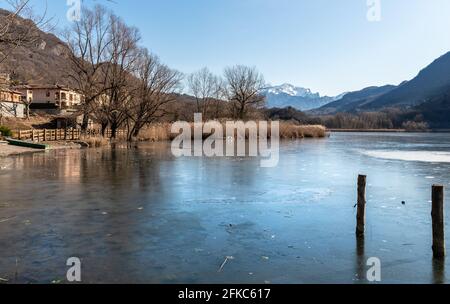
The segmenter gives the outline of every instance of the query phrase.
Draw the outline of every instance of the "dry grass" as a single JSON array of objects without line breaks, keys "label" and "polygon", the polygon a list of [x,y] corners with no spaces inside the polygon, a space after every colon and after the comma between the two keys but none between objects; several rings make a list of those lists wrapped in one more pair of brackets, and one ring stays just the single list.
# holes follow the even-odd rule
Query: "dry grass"
[{"label": "dry grass", "polygon": [[91,148],[98,148],[102,147],[107,146],[110,144],[110,140],[106,139],[108,138],[100,137],[90,137],[82,140],[85,143]]},{"label": "dry grass", "polygon": [[280,138],[285,139],[313,138],[322,138],[326,137],[326,127],[319,125],[298,125],[291,123],[286,123],[282,122],[284,123],[280,123]]},{"label": "dry grass", "polygon": [[32,115],[29,120],[24,118],[4,117],[2,119],[2,125],[3,125],[9,128],[13,131],[22,130],[29,130],[35,128],[39,128],[42,126],[46,126],[51,122],[54,117],[50,115]]},{"label": "dry grass", "polygon": [[[287,122],[280,122],[280,139],[288,139],[295,140],[293,139],[312,138],[323,138],[327,136],[326,127],[319,125],[298,125],[293,123]],[[179,134],[171,134],[171,124],[167,123],[163,124],[153,124],[142,130],[138,140],[147,141],[163,141],[172,140]],[[226,136],[225,133],[226,127],[224,122],[221,122],[224,132],[224,136]],[[270,122],[269,124],[268,137],[271,137]],[[191,133],[193,137],[193,133],[193,124],[191,124]],[[204,138],[208,137],[212,134],[204,134]],[[246,136],[248,139],[248,130]]]},{"label": "dry grass", "polygon": [[139,135],[138,139],[142,141],[153,141],[151,142],[166,141],[170,140],[173,138],[171,134],[171,124],[167,123],[160,123],[156,124],[152,124],[142,129]]},{"label": "dry grass", "polygon": [[[327,136],[326,127],[319,125],[300,125],[290,122],[280,122],[280,138],[285,139],[292,140],[304,138],[322,138]],[[178,134],[171,134],[171,123],[156,123],[148,126],[141,130],[138,140],[156,142],[173,140]],[[48,122],[51,116],[34,116],[30,120],[13,118],[3,118],[3,124],[14,131],[19,130],[28,130]],[[109,139],[99,136],[81,139],[91,147],[102,147],[107,146],[111,143]],[[220,122],[225,130],[225,120],[221,120]],[[271,137],[270,122],[269,124],[268,137]],[[204,138],[209,137],[209,135],[205,133]],[[192,130],[193,135],[193,124],[191,124]]]}]

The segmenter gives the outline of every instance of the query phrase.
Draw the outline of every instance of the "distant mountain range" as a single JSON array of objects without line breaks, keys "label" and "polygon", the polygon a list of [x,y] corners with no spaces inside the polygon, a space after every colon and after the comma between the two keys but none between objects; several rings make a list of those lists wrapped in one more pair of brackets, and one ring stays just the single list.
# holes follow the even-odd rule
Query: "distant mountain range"
[{"label": "distant mountain range", "polygon": [[394,108],[406,111],[414,111],[427,117],[440,117],[450,124],[450,115],[446,117],[441,113],[450,113],[450,52],[437,59],[421,71],[416,77],[409,81],[406,81],[397,86],[392,85],[388,85],[380,87],[371,87],[358,91],[345,94],[342,99],[327,104],[317,109],[313,109],[310,113],[315,114],[335,114],[341,112],[346,112],[353,113],[383,111],[387,109]]},{"label": "distant mountain range", "polygon": [[[393,108],[400,111],[408,112],[413,121],[417,115],[421,117],[432,126],[442,128],[450,128],[450,52],[440,57],[426,67],[414,78],[399,85],[388,85],[377,87],[371,87],[333,97],[323,96],[308,89],[287,84],[269,87],[261,92],[267,96],[267,107],[281,109],[291,107],[290,111],[299,110],[314,115],[331,115],[342,112],[347,113],[378,112]],[[31,48],[17,47],[0,68],[0,72],[10,73],[13,80],[19,83],[73,85],[67,75],[69,70],[68,49],[64,42],[51,33],[46,33],[37,28],[31,21],[19,18],[18,24],[14,24],[19,32],[23,28],[31,28],[39,38]],[[0,15],[9,14],[5,11],[0,9]]]},{"label": "distant mountain range", "polygon": [[318,93],[314,93],[309,89],[294,86],[290,84],[281,84],[283,85],[269,87],[260,92],[267,97],[267,107],[272,108],[280,108],[291,107],[302,111],[306,111],[318,108],[342,98],[344,94],[334,97],[322,96]]},{"label": "distant mountain range", "polygon": [[398,87],[391,85],[385,85],[387,86],[377,87],[375,86],[366,88],[359,91],[351,92],[346,94],[340,99],[333,102],[327,104],[317,109],[313,109],[312,113],[319,114],[334,114],[340,112],[351,112],[360,107],[370,103],[379,97],[393,90]]}]

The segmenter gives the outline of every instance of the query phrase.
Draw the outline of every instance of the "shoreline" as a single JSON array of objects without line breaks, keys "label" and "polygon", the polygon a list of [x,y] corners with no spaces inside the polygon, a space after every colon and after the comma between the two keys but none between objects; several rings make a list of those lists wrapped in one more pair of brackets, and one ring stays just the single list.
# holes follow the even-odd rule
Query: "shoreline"
[{"label": "shoreline", "polygon": [[327,129],[328,132],[347,133],[406,133],[409,132],[403,129]]},{"label": "shoreline", "polygon": [[42,149],[29,148],[0,143],[0,159],[16,156],[38,153],[44,153],[48,151],[60,150],[64,150],[81,149],[82,145],[77,143],[71,142],[56,142],[58,143],[52,142],[54,143],[50,143],[50,148],[46,150]]},{"label": "shoreline", "polygon": [[344,133],[450,133],[450,129],[443,129],[427,130],[423,131],[415,130],[410,131],[405,129],[327,129],[327,132]]}]

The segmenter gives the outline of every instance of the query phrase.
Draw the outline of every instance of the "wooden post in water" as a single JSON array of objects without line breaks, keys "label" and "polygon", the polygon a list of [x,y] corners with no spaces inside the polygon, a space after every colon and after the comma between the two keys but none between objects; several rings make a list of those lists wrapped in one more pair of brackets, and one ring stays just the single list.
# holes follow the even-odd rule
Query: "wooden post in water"
[{"label": "wooden post in water", "polygon": [[357,237],[364,237],[365,231],[365,218],[366,196],[366,181],[367,177],[364,175],[359,175],[358,178],[358,187],[357,208],[357,220],[356,233]]},{"label": "wooden post in water", "polygon": [[432,217],[433,239],[433,255],[435,259],[444,258],[446,254],[445,243],[445,235],[444,212],[444,187],[441,185],[432,185]]}]

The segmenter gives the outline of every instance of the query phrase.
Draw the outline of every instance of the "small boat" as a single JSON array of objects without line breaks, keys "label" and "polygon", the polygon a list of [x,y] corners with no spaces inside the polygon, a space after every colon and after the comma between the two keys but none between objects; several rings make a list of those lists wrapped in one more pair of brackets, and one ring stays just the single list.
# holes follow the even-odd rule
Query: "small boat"
[{"label": "small boat", "polygon": [[24,147],[39,149],[46,150],[50,148],[50,146],[49,145],[36,143],[35,142],[25,141],[8,138],[6,138],[6,141],[11,145],[17,146]]}]

